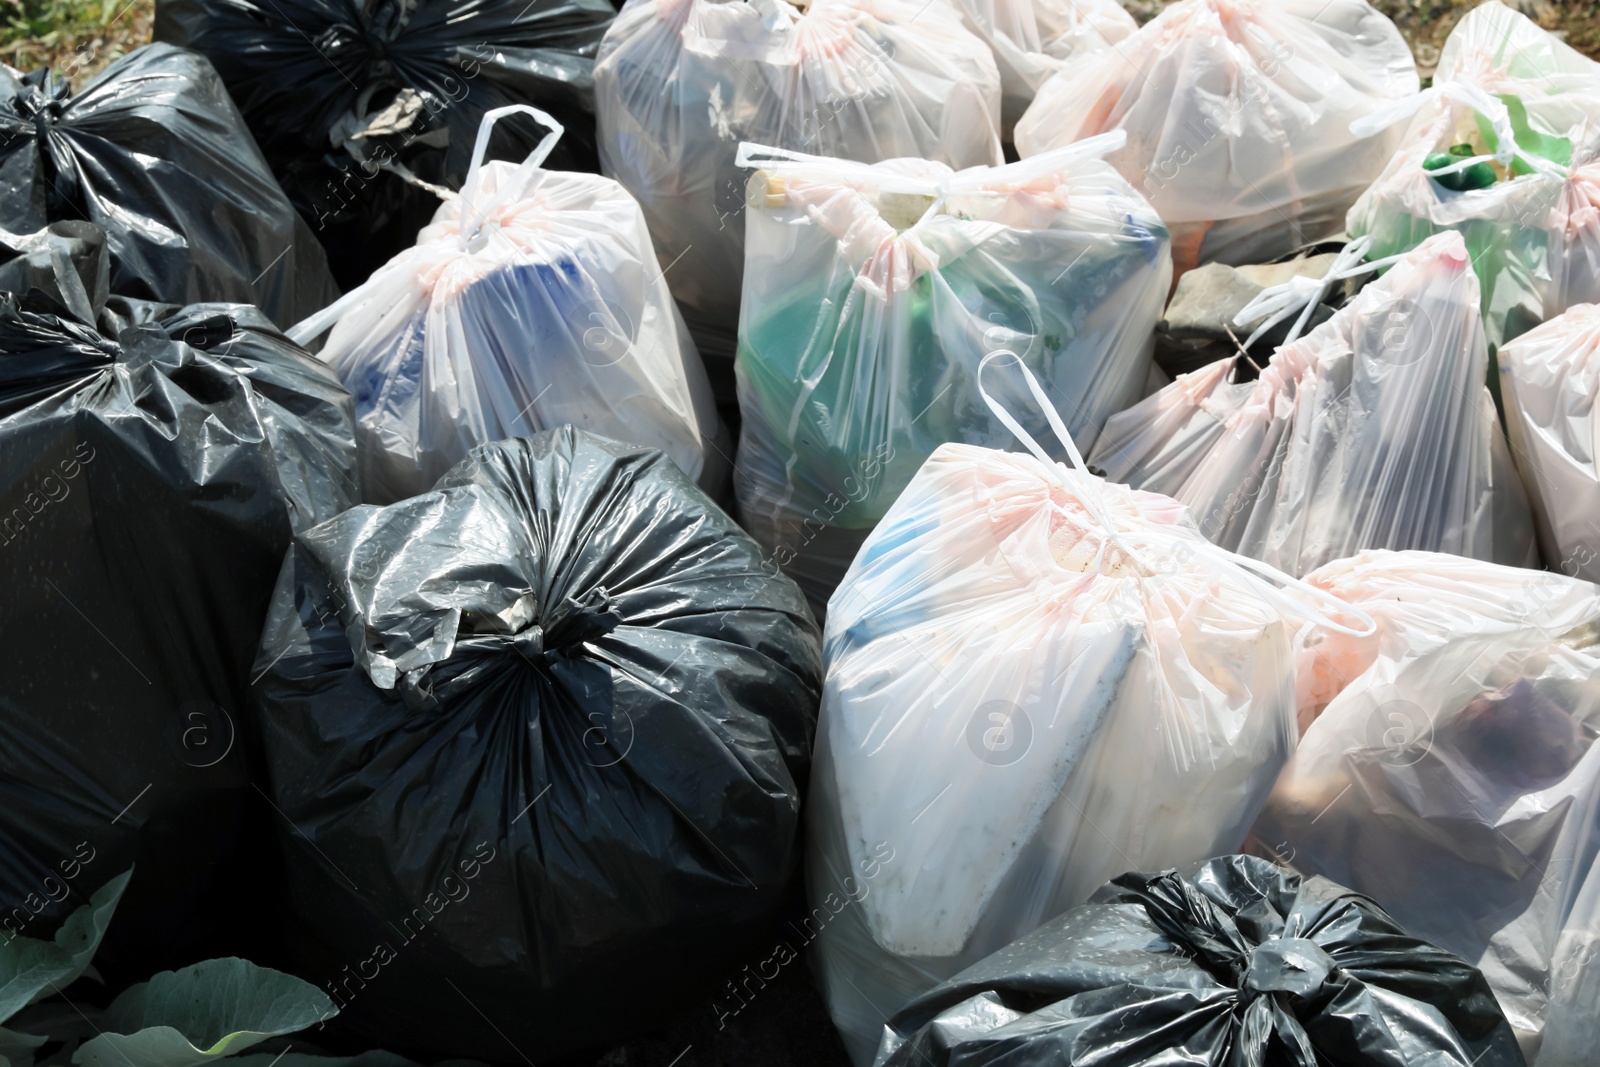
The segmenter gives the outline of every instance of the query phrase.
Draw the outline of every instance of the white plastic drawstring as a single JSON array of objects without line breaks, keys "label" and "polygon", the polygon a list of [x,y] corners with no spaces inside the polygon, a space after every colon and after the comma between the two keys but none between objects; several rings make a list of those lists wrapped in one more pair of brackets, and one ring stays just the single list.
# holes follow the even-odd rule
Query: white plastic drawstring
[{"label": "white plastic drawstring", "polygon": [[[564,132],[562,124],[542,110],[524,104],[513,104],[487,111],[481,121],[469,169],[459,195],[435,188],[435,192],[459,197],[461,201],[458,238],[462,249],[468,248],[486,219],[514,191],[528,192],[524,185],[549,155]],[[480,211],[473,212],[471,197],[477,190],[477,183],[493,125],[501,118],[512,113],[528,113],[549,130],[531,153],[524,159],[511,179],[501,185],[496,193]],[[296,343],[304,347],[330,329],[345,315],[368,299],[370,294],[358,286],[327,307],[291,327],[284,334]],[[469,222],[469,211],[476,215]]]},{"label": "white plastic drawstring", "polygon": [[1286,346],[1301,336],[1314,310],[1333,283],[1389,267],[1404,257],[1400,255],[1362,262],[1372,243],[1369,234],[1347,243],[1321,278],[1296,276],[1281,284],[1264,289],[1236,314],[1232,324],[1243,327],[1265,318],[1241,346],[1246,351],[1264,334],[1297,312],[1299,317],[1281,344]]},{"label": "white plastic drawstring", "polygon": [[1352,134],[1360,138],[1369,137],[1411,116],[1429,99],[1442,98],[1458,103],[1483,116],[1493,127],[1498,144],[1493,153],[1465,158],[1428,173],[1435,177],[1452,174],[1482,163],[1494,161],[1509,169],[1518,159],[1530,167],[1548,174],[1566,175],[1565,168],[1534,153],[1525,151],[1517,144],[1515,132],[1506,104],[1477,85],[1459,80],[1436,84],[1418,94],[1397,101],[1390,105],[1352,122],[1349,128]]},{"label": "white plastic drawstring", "polygon": [[[546,112],[525,104],[512,104],[486,111],[481,121],[469,169],[461,190],[460,238],[463,248],[468,245],[491,213],[509,196],[518,191],[525,193],[524,185],[552,151],[564,132],[564,126]],[[482,209],[474,212],[471,201],[478,191],[477,183],[493,126],[501,118],[516,113],[529,114],[548,131],[531,153],[523,160],[510,180],[501,184],[495,194]]]},{"label": "white plastic drawstring", "polygon": [[[995,417],[1053,474],[1060,485],[1098,521],[1108,541],[1131,559],[1143,572],[1155,571],[1122,537],[1095,485],[1102,481],[1092,474],[1055,407],[1050,402],[1032,372],[1014,351],[1002,349],[987,354],[980,362],[977,375],[978,392]],[[1302,619],[1334,632],[1365,638],[1376,632],[1376,621],[1360,608],[1343,601],[1324,590],[1258,560],[1220,547],[1202,538],[1188,537],[1151,528],[1140,531],[1143,537],[1176,539],[1223,565],[1235,565],[1247,572],[1258,593],[1287,617]],[[1066,466],[1054,460],[1020,424],[982,385],[983,371],[1001,357],[1012,359],[1023,373],[1028,388],[1082,479],[1075,481],[1066,477]],[[1332,616],[1315,610],[1286,591],[1292,588],[1337,613],[1360,620],[1359,629],[1338,621]]]},{"label": "white plastic drawstring", "polygon": [[1058,172],[1076,161],[1100,157],[1125,147],[1127,140],[1127,131],[1120,129],[1084,139],[1018,162],[996,166],[977,166],[954,172],[940,179],[925,179],[889,172],[877,165],[807,154],[750,142],[741,142],[735,162],[741,168],[775,168],[842,180],[850,184],[870,183],[874,189],[888,192],[939,197],[971,191],[979,191],[1003,183],[1021,183]]}]

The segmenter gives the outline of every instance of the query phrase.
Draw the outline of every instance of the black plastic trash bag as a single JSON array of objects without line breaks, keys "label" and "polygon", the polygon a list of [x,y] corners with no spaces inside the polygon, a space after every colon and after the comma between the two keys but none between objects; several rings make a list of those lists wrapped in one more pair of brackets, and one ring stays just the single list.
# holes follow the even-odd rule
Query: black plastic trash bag
[{"label": "black plastic trash bag", "polygon": [[799,810],[820,691],[820,636],[797,587],[662,453],[565,428],[479,446],[428,493],[382,508],[362,506],[295,538],[264,632],[255,691],[296,916],[325,945],[302,969],[327,985],[346,1039],[431,1059],[448,1055],[521,1064],[616,1040],[655,1024],[770,947],[767,937],[797,864]]},{"label": "black plastic trash bag", "polygon": [[[430,184],[458,189],[467,174],[480,121],[487,111],[511,103],[531,104],[555,116],[567,132],[546,165],[553,170],[597,170],[592,69],[600,41],[615,14],[609,0],[272,0],[158,0],[154,37],[203,52],[216,64],[283,186],[324,244],[340,284],[350,289],[412,243],[438,207],[437,195],[398,176],[396,168]],[[545,130],[522,118],[497,125],[487,158],[521,161],[537,146]]]},{"label": "black plastic trash bag", "polygon": [[887,1029],[877,1063],[897,1067],[1090,1065],[1101,1067],[1188,1065],[1216,1067],[1524,1067],[1524,1058],[1483,976],[1462,959],[1407,935],[1374,902],[1320,877],[1303,879],[1252,856],[1227,856],[1159,875],[1125,874],[1102,887],[1089,900],[927,993],[900,1012]]},{"label": "black plastic trash bag", "polygon": [[0,229],[25,234],[57,221],[87,221],[106,229],[111,250],[110,289],[120,296],[179,305],[208,302],[252,304],[285,329],[339,296],[322,250],[277,183],[212,66],[205,58],[165,44],[139,49],[111,65],[78,94],[43,68],[26,76],[0,65]]},{"label": "black plastic trash bag", "polygon": [[[270,810],[251,786],[244,697],[269,597],[293,530],[324,521],[359,498],[341,472],[355,469],[351,400],[333,376],[248,306],[213,304],[177,309],[122,300],[119,312],[93,306],[104,318],[139,322],[112,338],[37,290],[0,298],[0,647],[6,652],[0,703],[0,945],[13,936],[48,937],[62,918],[115,873],[136,869],[95,965],[113,984],[207,956],[250,950],[263,923],[251,895],[268,885],[261,866]],[[32,251],[12,249],[0,273],[8,282],[41,270],[53,251],[68,265],[66,277],[36,279],[73,304],[96,292],[97,233],[33,236]],[[71,272],[72,263],[87,265],[87,281]]]}]

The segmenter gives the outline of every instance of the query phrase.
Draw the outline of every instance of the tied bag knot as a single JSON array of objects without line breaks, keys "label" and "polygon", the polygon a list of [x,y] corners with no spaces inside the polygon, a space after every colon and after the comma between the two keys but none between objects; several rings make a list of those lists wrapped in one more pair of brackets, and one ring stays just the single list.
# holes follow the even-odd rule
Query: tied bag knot
[{"label": "tied bag knot", "polygon": [[1259,1050],[1271,1045],[1290,1058],[1282,1062],[1293,1067],[1316,1067],[1317,1061],[1309,1038],[1295,1012],[1299,1005],[1316,996],[1337,968],[1332,956],[1310,939],[1280,936],[1282,925],[1274,932],[1256,929],[1257,941],[1242,931],[1238,922],[1173,869],[1147,879],[1130,874],[1112,883],[1138,892],[1152,921],[1173,944],[1222,982],[1239,991],[1238,1011],[1242,1046]]}]

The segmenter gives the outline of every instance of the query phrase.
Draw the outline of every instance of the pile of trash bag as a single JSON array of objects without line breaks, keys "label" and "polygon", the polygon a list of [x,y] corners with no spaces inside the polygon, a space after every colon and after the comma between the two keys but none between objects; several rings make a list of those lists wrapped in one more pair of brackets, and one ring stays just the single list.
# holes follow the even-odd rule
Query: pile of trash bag
[{"label": "pile of trash bag", "polygon": [[431,492],[385,508],[360,506],[295,538],[268,615],[253,688],[288,870],[291,909],[322,947],[308,949],[301,966],[332,982],[354,960],[368,980],[348,991],[338,1022],[342,1034],[410,1054],[503,1061],[551,1058],[653,1026],[764,947],[799,860],[799,815],[820,686],[819,637],[798,588],[762,560],[756,546],[662,453],[566,429],[478,447]]},{"label": "pile of trash bag", "polygon": [[168,45],[142,47],[110,65],[75,95],[70,84],[43,68],[27,75],[0,66],[0,166],[5,176],[0,198],[0,228],[13,234],[30,234],[58,221],[89,222],[105,230],[110,252],[110,291],[123,297],[180,305],[215,301],[255,305],[278,326],[287,327],[339,295],[320,246],[279,188],[217,74],[205,58]]},{"label": "pile of trash bag", "polygon": [[1528,492],[1543,554],[1550,566],[1571,577],[1600,581],[1600,425],[1596,421],[1596,402],[1600,397],[1600,306],[1581,303],[1506,344],[1497,354],[1506,426],[1514,458]]},{"label": "pile of trash bag", "polygon": [[1370,633],[1358,611],[1320,616],[1313,591],[1286,592],[1286,577],[1208,543],[1177,502],[1091,477],[1036,380],[1023,375],[1080,470],[1062,468],[1006,413],[1032,455],[952,444],[936,450],[865,544],[830,604],[824,646],[827,667],[808,814],[810,899],[839,891],[887,845],[894,853],[858,899],[826,923],[816,935],[814,969],[831,1014],[856,1064],[870,1063],[884,1015],[1089,896],[1104,880],[1130,868],[1157,869],[1238,849],[1294,746],[1295,636],[1305,623]]},{"label": "pile of trash bag", "polygon": [[[704,371],[658,268],[639,206],[617,183],[601,176],[541,169],[564,131],[552,117],[524,104],[487,112],[461,196],[445,202],[415,247],[397,256],[360,287],[290,331],[303,344],[332,328],[319,352],[353,393],[361,435],[363,483],[368,503],[388,503],[425,492],[475,445],[568,425],[662,449],[709,493],[720,493],[730,466],[716,440],[720,431]],[[495,122],[525,111],[551,131],[522,164],[482,161]]]},{"label": "pile of trash bag", "polygon": [[1377,899],[1405,928],[1480,967],[1529,1057],[1543,1067],[1592,1065],[1600,1039],[1600,876],[1600,831],[1594,815],[1600,806],[1600,586],[1562,576],[1424,552],[1370,552],[1320,568],[1306,580],[1359,608],[1378,622],[1375,635],[1354,639],[1331,632],[1301,651],[1300,718],[1307,728],[1254,830],[1255,849]]},{"label": "pile of trash bag", "polygon": [[[935,448],[949,441],[1004,448],[1013,436],[986,406],[978,388],[979,361],[990,351],[1010,349],[1050,385],[1078,439],[1092,442],[1106,418],[1140,396],[1149,373],[1152,332],[1171,282],[1167,232],[1157,216],[1100,156],[1120,140],[1118,133],[1007,166],[954,171],[931,162],[901,160],[869,165],[748,146],[739,159],[761,168],[751,182],[743,314],[737,367],[742,429],[734,487],[744,525],[807,592],[817,616],[868,534]],[[1029,418],[1037,433],[1047,429],[1042,418]]]},{"label": "pile of trash bag", "polygon": [[1600,66],[1517,12],[1493,0],[1465,15],[1446,41],[1431,88],[1369,118],[1362,129],[1391,125],[1405,130],[1400,146],[1381,174],[1348,212],[1348,233],[1371,238],[1375,257],[1408,251],[1436,232],[1453,230],[1463,235],[1482,284],[1482,306],[1491,350],[1576,303],[1600,301],[1600,130],[1593,118],[1600,110]]},{"label": "pile of trash bag", "polygon": [[1522,1067],[1523,1057],[1481,974],[1467,963],[1396,922],[1371,900],[1322,877],[1303,878],[1254,857],[1234,855],[1152,875],[1128,873],[1112,880],[1082,904],[917,999],[885,1027],[878,1067],[1045,1067],[1093,1062],[1139,1067],[1178,1063],[1222,1067],[1244,1064],[1320,1065],[1423,1064],[1438,1067]]},{"label": "pile of trash bag", "polygon": [[1109,420],[1089,460],[1109,478],[1182,501],[1208,539],[1296,575],[1370,547],[1444,551],[1512,565],[1537,566],[1537,545],[1527,500],[1485,384],[1489,358],[1479,308],[1479,285],[1460,234],[1443,231],[1406,254],[1319,328],[1279,349],[1251,384],[1235,379],[1242,356],[1196,371]]},{"label": "pile of trash bag", "polygon": [[245,305],[201,304],[184,308],[107,298],[105,284],[117,255],[115,241],[82,222],[8,242],[0,282],[33,292],[0,294],[0,582],[6,593],[0,639],[7,651],[5,695],[0,701],[0,897],[5,938],[46,936],[88,889],[135,865],[139,873],[97,963],[107,980],[118,981],[212,954],[235,952],[266,929],[262,896],[270,904],[270,851],[260,848],[268,813],[252,788],[247,688],[269,598],[293,531],[309,528],[356,503],[354,430],[350,399],[330,372],[280,334],[259,310]]},{"label": "pile of trash bag", "polygon": [[956,168],[1000,164],[1000,77],[988,45],[964,27],[959,13],[946,4],[912,0],[816,0],[799,8],[782,0],[637,0],[621,12],[602,45],[595,70],[601,165],[642,203],[664,272],[707,365],[720,404],[733,403],[733,360],[744,262],[746,173],[735,160],[743,141],[870,163],[917,157]]},{"label": "pile of trash bag", "polygon": [[1258,263],[1342,231],[1347,209],[1380,172],[1399,143],[1398,131],[1382,130],[1360,137],[1349,131],[1350,122],[1418,92],[1420,85],[1410,48],[1392,23],[1364,0],[1179,0],[1115,48],[1066,66],[1041,87],[1033,104],[1016,125],[1016,147],[1024,158],[1117,128],[1127,132],[1128,144],[1108,159],[1148,198],[1171,228],[1177,274],[1204,263]]},{"label": "pile of trash bag", "polygon": [[[551,162],[560,169],[593,170],[597,164],[593,141],[593,58],[614,12],[609,0],[340,0],[157,0],[154,38],[201,52],[214,62],[279,181],[324,245],[340,285],[350,289],[409,244],[437,207],[433,186],[458,187],[467,172],[480,120],[487,111],[515,102],[535,105],[556,116],[569,131]],[[531,124],[507,123],[491,147],[493,158],[523,159],[543,135]]]},{"label": "pile of trash bag", "polygon": [[1044,82],[1058,70],[1112,47],[1137,31],[1138,23],[1117,0],[954,0],[967,26],[990,46],[1000,73],[1002,93],[1001,112],[1004,138],[1010,141],[1011,131]]}]

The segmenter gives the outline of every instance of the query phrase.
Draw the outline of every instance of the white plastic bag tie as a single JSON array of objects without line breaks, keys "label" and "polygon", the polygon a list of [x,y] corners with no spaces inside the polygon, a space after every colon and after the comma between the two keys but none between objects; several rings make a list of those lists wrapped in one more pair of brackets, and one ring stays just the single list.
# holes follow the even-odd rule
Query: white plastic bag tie
[{"label": "white plastic bag tie", "polygon": [[1484,162],[1495,161],[1508,168],[1519,158],[1527,165],[1548,174],[1566,176],[1566,170],[1554,162],[1522,149],[1517,143],[1508,108],[1504,102],[1473,83],[1453,80],[1434,85],[1418,94],[1400,100],[1351,123],[1350,132],[1359,137],[1369,137],[1413,115],[1428,100],[1442,98],[1458,103],[1483,116],[1494,129],[1498,144],[1494,153],[1469,157],[1427,173],[1436,176],[1452,174]]},{"label": "white plastic bag tie", "polygon": [[[1099,491],[1088,487],[1101,482],[1090,471],[1059,414],[1028,367],[1014,351],[1003,349],[992,352],[981,359],[976,380],[981,397],[1003,426],[1054,474],[1061,486],[1088,511],[1101,526],[1108,541],[1137,564],[1140,583],[1157,570],[1127,544],[1112,517]],[[1257,579],[1258,593],[1288,617],[1301,619],[1329,630],[1360,638],[1376,633],[1376,621],[1364,611],[1315,586],[1260,561],[1230,551],[1202,539],[1183,538],[1185,544],[1224,567],[1231,564],[1244,569]],[[1028,388],[1077,471],[1086,478],[1077,482],[1065,476],[1065,466],[1055,460],[983,386],[983,371],[999,358],[1012,359],[1023,373]],[[1344,625],[1332,615],[1316,611],[1298,597],[1288,594],[1289,588],[1335,612],[1359,620],[1359,627]],[[1152,539],[1179,536],[1152,528],[1140,529],[1140,535]]]},{"label": "white plastic bag tie", "polygon": [[1314,310],[1333,283],[1385,268],[1399,261],[1402,254],[1367,262],[1362,261],[1371,244],[1370,234],[1347,243],[1321,279],[1297,275],[1278,285],[1265,288],[1236,314],[1233,324],[1243,327],[1266,317],[1241,346],[1247,351],[1261,336],[1298,311],[1299,317],[1282,343],[1287,346],[1301,336]]},{"label": "white plastic bag tie", "polygon": [[[564,132],[562,124],[542,110],[523,104],[514,104],[486,111],[481,122],[468,172],[459,195],[462,202],[460,237],[461,248],[469,248],[487,218],[516,189],[526,196],[525,184],[549,155]],[[492,127],[500,118],[513,113],[528,113],[549,130],[531,153],[524,159],[511,179],[501,184],[496,193],[469,224],[469,215]],[[284,333],[296,343],[305,346],[330,329],[347,313],[371,297],[362,287],[357,287],[327,307],[291,327]],[[457,194],[418,181],[445,200]]]},{"label": "white plastic bag tie", "polygon": [[[460,193],[462,203],[460,235],[463,248],[469,244],[490,214],[515,191],[525,196],[528,191],[524,187],[535,171],[551,153],[564,132],[564,126],[546,112],[526,104],[512,104],[487,111],[481,121],[468,172]],[[501,184],[489,203],[474,214],[472,204],[477,188],[481,168],[493,126],[500,119],[514,113],[529,114],[548,131],[531,153],[524,159],[511,179]]]}]

